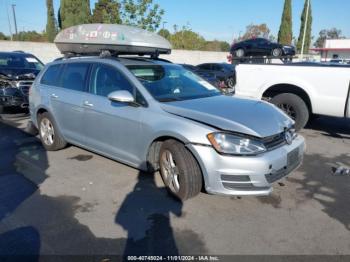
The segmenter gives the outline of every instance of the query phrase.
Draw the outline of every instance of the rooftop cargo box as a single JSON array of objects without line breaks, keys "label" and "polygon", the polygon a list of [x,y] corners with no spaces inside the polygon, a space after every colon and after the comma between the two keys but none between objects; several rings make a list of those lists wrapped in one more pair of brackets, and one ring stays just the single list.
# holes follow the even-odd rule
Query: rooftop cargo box
[{"label": "rooftop cargo box", "polygon": [[61,31],[56,37],[54,42],[62,54],[76,54],[85,55],[100,54],[104,49],[117,54],[138,55],[171,54],[171,44],[165,39],[158,34],[134,27],[114,24],[84,24],[67,28]]}]

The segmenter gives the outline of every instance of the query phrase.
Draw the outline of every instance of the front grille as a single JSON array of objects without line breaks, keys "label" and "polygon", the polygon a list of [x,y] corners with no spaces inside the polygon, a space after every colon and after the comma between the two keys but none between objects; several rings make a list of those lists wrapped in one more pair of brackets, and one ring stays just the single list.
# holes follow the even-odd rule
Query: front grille
[{"label": "front grille", "polygon": [[23,80],[18,82],[18,86],[21,91],[24,95],[28,96],[29,94],[30,87],[31,87],[34,81],[30,80]]},{"label": "front grille", "polygon": [[263,141],[264,144],[267,150],[271,150],[281,146],[285,144],[286,143],[285,136],[285,132],[282,132],[282,133],[268,137],[264,138]]}]

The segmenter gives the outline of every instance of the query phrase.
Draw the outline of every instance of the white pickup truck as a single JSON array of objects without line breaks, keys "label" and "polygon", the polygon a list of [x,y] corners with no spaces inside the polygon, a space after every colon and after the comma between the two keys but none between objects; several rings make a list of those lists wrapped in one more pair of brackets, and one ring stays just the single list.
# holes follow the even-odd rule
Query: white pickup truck
[{"label": "white pickup truck", "polygon": [[266,100],[276,105],[286,112],[291,117],[296,121],[295,125],[297,130],[303,128],[307,123],[312,115],[323,115],[339,117],[350,117],[350,103],[349,99],[350,93],[350,66],[336,66],[317,64],[297,63],[295,64],[240,64],[236,66],[236,95],[240,96]]}]

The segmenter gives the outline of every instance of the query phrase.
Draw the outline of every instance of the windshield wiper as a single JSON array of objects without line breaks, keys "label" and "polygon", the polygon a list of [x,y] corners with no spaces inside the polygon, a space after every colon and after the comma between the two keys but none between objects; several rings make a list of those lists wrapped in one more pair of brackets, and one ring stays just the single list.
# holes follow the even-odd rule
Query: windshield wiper
[{"label": "windshield wiper", "polygon": [[169,97],[167,98],[161,98],[157,100],[160,102],[169,102],[178,101],[182,101],[182,99],[173,97]]}]

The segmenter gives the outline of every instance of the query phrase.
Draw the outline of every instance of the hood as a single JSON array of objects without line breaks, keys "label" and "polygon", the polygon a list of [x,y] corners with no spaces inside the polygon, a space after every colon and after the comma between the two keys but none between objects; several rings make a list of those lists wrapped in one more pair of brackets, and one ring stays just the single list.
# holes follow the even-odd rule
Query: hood
[{"label": "hood", "polygon": [[4,68],[0,69],[0,78],[7,80],[15,81],[16,80],[34,80],[37,75],[38,75],[39,71],[40,70],[33,69],[9,68],[2,69]]},{"label": "hood", "polygon": [[293,121],[285,114],[274,106],[263,101],[251,100],[221,95],[218,96],[189,100],[164,103],[161,104],[162,109],[169,113],[209,125],[221,130],[236,132],[262,138],[278,134],[282,132],[293,124]]}]

